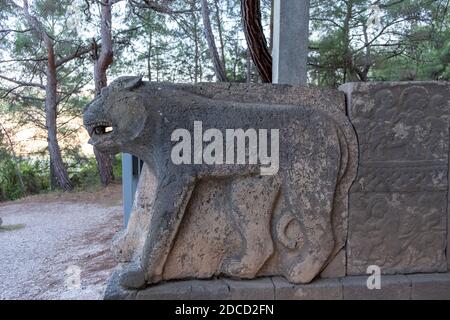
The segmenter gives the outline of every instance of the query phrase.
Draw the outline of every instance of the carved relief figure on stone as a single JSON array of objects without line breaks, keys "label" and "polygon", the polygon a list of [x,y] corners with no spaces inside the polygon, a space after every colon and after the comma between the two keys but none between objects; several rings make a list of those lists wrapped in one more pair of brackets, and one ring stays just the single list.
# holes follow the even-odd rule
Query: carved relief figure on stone
[{"label": "carved relief figure on stone", "polygon": [[[145,165],[135,200],[134,211],[126,230],[116,237],[114,247],[117,259],[125,264],[118,277],[122,288],[139,288],[165,280],[222,276],[238,278],[279,275],[294,283],[308,283],[322,271],[345,244],[347,228],[347,192],[355,176],[357,153],[348,149],[355,143],[355,135],[349,122],[322,110],[297,105],[242,102],[214,99],[198,94],[176,85],[147,83],[136,77],[122,77],[112,83],[84,110],[84,124],[91,137],[90,143],[102,151],[110,153],[128,152],[144,160]],[[227,129],[279,129],[279,168],[275,175],[261,175],[260,166],[249,162],[223,165],[211,165],[206,163],[176,164],[171,161],[171,152],[177,141],[172,141],[171,136],[176,129],[183,128],[194,133],[194,123],[201,121],[204,128],[215,128],[223,133]]]},{"label": "carved relief figure on stone", "polygon": [[[277,173],[279,168],[279,129],[261,129],[257,132],[254,128],[250,128],[244,131],[242,128],[232,129],[225,129],[225,133],[215,128],[210,128],[203,131],[202,121],[194,121],[194,132],[193,136],[188,130],[183,128],[175,129],[171,136],[171,140],[177,143],[171,149],[171,159],[174,164],[200,164],[217,165],[250,164],[260,164],[260,175],[273,175]],[[205,147],[202,144],[207,143]]]},{"label": "carved relief figure on stone", "polygon": [[443,272],[447,270],[448,191],[449,115],[450,90],[446,82],[374,82],[372,83],[351,83],[343,85],[342,89],[347,92],[349,104],[349,115],[357,133],[360,152],[358,175],[351,189],[349,199],[349,230],[347,246],[347,273],[351,275],[359,275],[364,273],[368,265],[379,265],[382,269],[383,274],[430,272]]}]

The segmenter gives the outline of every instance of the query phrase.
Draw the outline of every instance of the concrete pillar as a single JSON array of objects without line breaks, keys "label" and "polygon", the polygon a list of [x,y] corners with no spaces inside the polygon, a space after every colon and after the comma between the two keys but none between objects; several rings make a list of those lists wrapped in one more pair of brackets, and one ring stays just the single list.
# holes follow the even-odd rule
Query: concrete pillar
[{"label": "concrete pillar", "polygon": [[136,191],[139,178],[140,168],[139,159],[136,157],[126,153],[122,153],[122,178],[123,198],[124,220],[124,225],[126,226],[128,222],[131,212],[133,204],[134,196]]},{"label": "concrete pillar", "polygon": [[288,84],[307,84],[307,64],[308,46],[309,24],[309,0],[274,0],[273,45],[273,67],[272,69],[273,83]]}]

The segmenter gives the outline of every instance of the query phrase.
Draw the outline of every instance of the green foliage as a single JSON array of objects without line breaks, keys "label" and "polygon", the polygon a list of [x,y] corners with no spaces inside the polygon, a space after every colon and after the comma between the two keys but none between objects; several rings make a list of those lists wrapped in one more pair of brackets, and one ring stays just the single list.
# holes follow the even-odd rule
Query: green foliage
[{"label": "green foliage", "polygon": [[[86,189],[90,187],[100,186],[101,183],[96,160],[94,157],[83,157],[79,156],[79,152],[75,151],[72,155],[66,155],[65,161],[68,166],[69,176],[76,189]],[[113,160],[113,170],[114,176],[116,180],[120,181],[122,175],[121,172],[121,155],[116,155]]]},{"label": "green foliage", "polygon": [[366,0],[312,0],[311,13],[311,31],[314,35],[310,41],[310,76],[313,83],[320,86],[330,86],[335,87],[345,82],[352,81],[378,81],[415,80],[449,80],[450,58],[449,50],[450,28],[449,2],[445,0],[428,1],[424,0],[405,0],[401,1],[389,0],[374,2],[378,7],[380,20],[378,25],[368,24],[368,19],[373,13],[371,7],[374,3]]},{"label": "green foliage", "polygon": [[70,172],[69,175],[72,182],[76,187],[81,188],[88,186],[95,186],[100,184],[100,180],[96,162],[95,158],[86,158],[85,160],[74,165],[73,163],[67,162],[70,168]]},{"label": "green foliage", "polygon": [[[20,159],[15,162],[12,156],[8,154],[5,150],[0,149],[0,201],[15,200],[27,195],[31,195],[50,191],[50,185],[49,162],[45,159]],[[78,156],[76,157],[71,156],[65,159],[68,164],[71,179],[76,189],[85,189],[101,185],[96,161],[94,157],[87,158]],[[117,155],[114,159],[113,164],[113,168],[116,179],[120,181],[121,177],[121,156]],[[22,190],[17,172],[16,165],[20,171],[25,189]]]},{"label": "green foliage", "polygon": [[122,177],[122,156],[123,155],[119,154],[115,156],[113,160],[113,172],[114,176],[117,181],[121,181]]},{"label": "green foliage", "polygon": [[[46,170],[46,164],[44,161],[36,160],[28,160],[20,159],[15,161],[7,152],[0,150],[0,201],[10,200],[14,200],[26,195],[35,194],[49,189],[49,178],[48,170]],[[22,177],[23,185],[24,188],[22,190],[17,170],[19,170]]]}]

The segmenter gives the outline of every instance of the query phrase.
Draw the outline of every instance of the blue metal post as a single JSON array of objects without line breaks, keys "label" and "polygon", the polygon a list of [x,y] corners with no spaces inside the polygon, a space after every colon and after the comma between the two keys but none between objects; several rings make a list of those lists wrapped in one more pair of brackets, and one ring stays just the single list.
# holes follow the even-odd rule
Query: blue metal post
[{"label": "blue metal post", "polygon": [[122,153],[122,174],[123,196],[124,222],[125,227],[127,225],[131,212],[134,198],[139,178],[140,168],[139,159],[136,157],[126,153]]}]

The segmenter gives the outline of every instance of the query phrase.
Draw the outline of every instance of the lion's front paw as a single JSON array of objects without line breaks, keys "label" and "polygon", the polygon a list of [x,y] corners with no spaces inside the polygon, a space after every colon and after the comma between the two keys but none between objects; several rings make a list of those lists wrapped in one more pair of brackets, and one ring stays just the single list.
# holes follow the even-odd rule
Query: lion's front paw
[{"label": "lion's front paw", "polygon": [[246,263],[242,260],[236,259],[230,259],[226,264],[224,267],[225,273],[230,276],[240,278],[254,278],[256,274],[257,270],[255,272],[254,267]]},{"label": "lion's front paw", "polygon": [[140,265],[136,263],[132,263],[125,266],[120,275],[120,279],[119,279],[121,287],[132,289],[137,289],[141,288],[146,285],[145,273]]},{"label": "lion's front paw", "polygon": [[289,269],[286,275],[285,276],[288,281],[292,283],[301,283],[303,284],[311,282],[314,278],[316,274],[315,270],[310,266],[306,265],[306,263],[298,262],[300,263],[294,263]]}]

